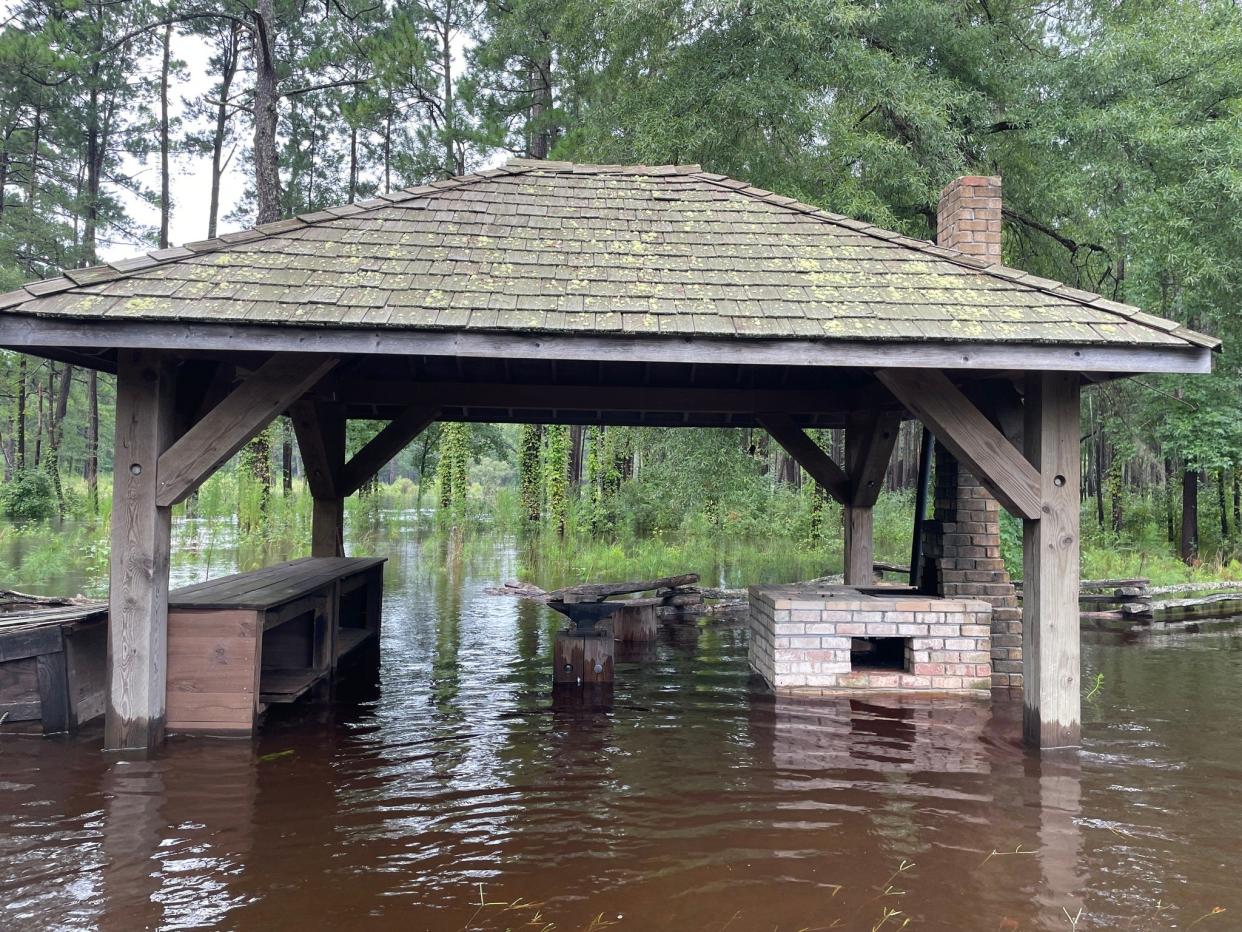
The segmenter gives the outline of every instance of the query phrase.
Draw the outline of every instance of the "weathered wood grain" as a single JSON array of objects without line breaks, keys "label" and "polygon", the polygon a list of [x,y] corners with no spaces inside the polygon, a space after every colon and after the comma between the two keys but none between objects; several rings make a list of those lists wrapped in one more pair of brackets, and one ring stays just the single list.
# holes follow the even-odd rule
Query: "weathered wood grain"
[{"label": "weathered wood grain", "polygon": [[165,722],[167,601],[170,540],[170,510],[157,504],[158,462],[171,439],[174,413],[174,382],[169,362],[157,354],[124,349],[118,359],[109,606],[108,693],[105,726],[105,748],[112,750],[150,749],[162,742]]},{"label": "weathered wood grain", "polygon": [[1027,457],[1039,471],[1042,503],[1039,518],[1024,520],[1023,664],[1024,732],[1027,742],[1046,750],[1080,745],[1080,709],[1079,576],[1080,530],[1079,525],[1080,441],[1079,382],[1075,376],[1057,373],[1030,373],[1026,379],[1024,431]]}]

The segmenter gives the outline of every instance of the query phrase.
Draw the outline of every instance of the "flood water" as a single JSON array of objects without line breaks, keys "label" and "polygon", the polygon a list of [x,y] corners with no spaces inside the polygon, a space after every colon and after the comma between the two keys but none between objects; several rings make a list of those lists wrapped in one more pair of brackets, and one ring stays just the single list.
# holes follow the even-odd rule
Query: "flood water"
[{"label": "flood water", "polygon": [[664,627],[658,644],[619,662],[611,710],[565,706],[550,695],[550,646],[560,620],[543,608],[481,592],[517,571],[511,543],[474,540],[454,559],[436,539],[413,535],[382,547],[390,555],[379,680],[344,688],[332,704],[279,710],[255,741],[174,737],[154,761],[121,763],[102,754],[99,728],[73,738],[0,736],[0,929],[210,929],[252,930],[361,929],[895,930],[1242,929],[1242,634],[1232,626],[1131,641],[1094,637],[1084,647],[1086,683],[1101,675],[1097,693],[1086,705],[1085,749],[1075,758],[1042,761],[1019,746],[1021,707],[1012,701],[776,701],[747,675],[745,630],[737,623],[708,621]]}]

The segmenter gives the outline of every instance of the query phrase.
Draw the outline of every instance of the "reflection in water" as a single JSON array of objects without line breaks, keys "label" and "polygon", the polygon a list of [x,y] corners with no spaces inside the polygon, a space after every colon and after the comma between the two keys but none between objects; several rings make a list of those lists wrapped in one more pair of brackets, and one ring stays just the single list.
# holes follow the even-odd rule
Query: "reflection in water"
[{"label": "reflection in water", "polygon": [[[751,930],[818,928],[986,930],[1078,929],[1183,929],[1218,906],[1238,915],[1236,838],[1242,830],[1242,729],[1232,711],[1242,700],[1242,638],[1231,628],[1201,635],[1087,644],[1085,681],[1103,674],[1102,689],[1087,706],[1086,748],[1080,757],[1039,759],[1019,747],[1021,708],[1014,700],[870,698],[774,699],[750,677],[742,627],[717,621],[664,625],[658,641],[620,654],[611,702],[552,694],[550,672],[553,637],[564,620],[538,605],[482,595],[482,586],[515,574],[513,552],[503,544],[456,547],[409,533],[380,548],[390,553],[380,669],[338,684],[331,704],[277,710],[254,741],[175,738],[153,762],[120,762],[102,755],[98,730],[70,740],[0,737],[0,927],[7,929],[181,928],[281,929],[387,927],[406,929],[593,928]],[[1196,928],[1230,928],[1211,916]]]}]

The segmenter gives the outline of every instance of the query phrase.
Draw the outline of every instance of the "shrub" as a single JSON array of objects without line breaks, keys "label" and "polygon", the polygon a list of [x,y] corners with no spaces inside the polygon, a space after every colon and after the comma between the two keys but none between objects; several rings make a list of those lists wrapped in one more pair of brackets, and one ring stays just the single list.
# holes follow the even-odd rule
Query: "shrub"
[{"label": "shrub", "polygon": [[12,479],[0,487],[0,510],[10,519],[20,521],[31,521],[52,518],[57,512],[55,490],[51,477],[43,471],[26,469],[13,472]]}]

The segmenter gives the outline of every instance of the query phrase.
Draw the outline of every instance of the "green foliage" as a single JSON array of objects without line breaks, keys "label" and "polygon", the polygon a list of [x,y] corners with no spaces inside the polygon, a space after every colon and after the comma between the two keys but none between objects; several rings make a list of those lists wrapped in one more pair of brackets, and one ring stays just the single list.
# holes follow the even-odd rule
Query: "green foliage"
[{"label": "green foliage", "polygon": [[10,519],[20,521],[36,521],[53,517],[57,512],[57,502],[53,480],[46,472],[36,469],[16,470],[9,481],[0,486],[0,512]]}]

